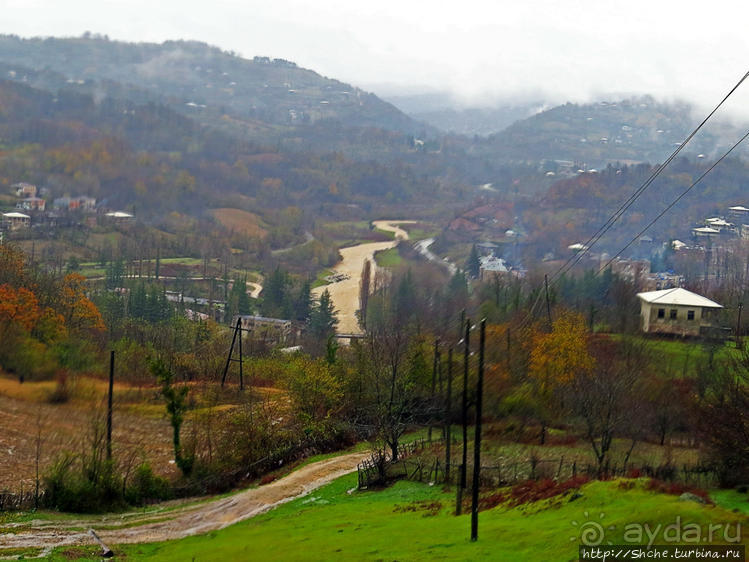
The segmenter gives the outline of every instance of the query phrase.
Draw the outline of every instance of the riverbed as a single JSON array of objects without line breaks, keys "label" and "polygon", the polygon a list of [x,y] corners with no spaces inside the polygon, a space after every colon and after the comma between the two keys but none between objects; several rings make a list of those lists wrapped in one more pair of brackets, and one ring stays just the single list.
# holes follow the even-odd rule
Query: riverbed
[{"label": "riverbed", "polygon": [[415,220],[379,220],[373,222],[374,227],[384,231],[393,232],[395,236],[395,240],[384,242],[365,243],[350,247],[339,249],[342,259],[332,270],[346,278],[344,280],[315,288],[312,293],[315,298],[319,297],[326,288],[329,292],[339,321],[337,328],[337,333],[354,334],[362,333],[355,314],[359,307],[359,290],[362,270],[366,259],[372,262],[372,275],[376,269],[374,258],[374,253],[395,247],[400,240],[409,240],[408,233],[397,225],[417,223]]}]

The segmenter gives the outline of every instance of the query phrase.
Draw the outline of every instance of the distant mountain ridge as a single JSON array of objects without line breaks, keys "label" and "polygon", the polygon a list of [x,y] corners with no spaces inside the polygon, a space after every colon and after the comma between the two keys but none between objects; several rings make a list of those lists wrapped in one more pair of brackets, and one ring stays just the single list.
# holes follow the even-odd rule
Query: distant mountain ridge
[{"label": "distant mountain ridge", "polygon": [[[685,102],[665,103],[648,96],[621,100],[582,104],[569,103],[555,107],[514,123],[502,131],[481,140],[473,146],[474,153],[483,155],[500,154],[509,161],[537,161],[558,160],[585,164],[589,167],[601,167],[611,162],[662,162],[686,137],[703,117],[695,108]],[[686,153],[709,157],[733,144],[743,133],[742,126],[716,116],[690,143]]]},{"label": "distant mountain ridge", "polygon": [[[89,93],[160,103],[205,122],[227,127],[233,124],[251,138],[254,131],[259,136],[277,133],[327,120],[339,121],[344,127],[375,127],[411,135],[419,134],[431,129],[374,95],[342,82],[326,78],[286,60],[257,57],[250,60],[197,41],[167,41],[161,44],[117,42],[96,36],[72,38],[39,38],[25,39],[4,34],[0,39],[0,63],[4,63],[2,78],[28,82],[37,88],[54,89],[62,87]],[[36,74],[28,77],[28,69]]]}]

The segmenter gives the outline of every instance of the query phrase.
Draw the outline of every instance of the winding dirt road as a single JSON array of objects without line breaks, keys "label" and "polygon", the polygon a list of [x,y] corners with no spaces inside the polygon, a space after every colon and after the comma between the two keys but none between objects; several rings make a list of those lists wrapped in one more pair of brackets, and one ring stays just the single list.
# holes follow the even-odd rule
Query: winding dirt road
[{"label": "winding dirt road", "polygon": [[385,250],[395,247],[400,240],[409,240],[408,233],[397,225],[410,224],[417,222],[413,220],[380,220],[372,222],[375,227],[395,234],[395,241],[366,243],[338,250],[343,259],[333,268],[334,272],[344,274],[347,278],[338,282],[315,288],[312,293],[317,299],[326,288],[329,292],[339,320],[338,333],[356,334],[361,333],[355,313],[359,308],[359,291],[361,275],[365,260],[370,260],[375,269],[374,254],[379,251]]},{"label": "winding dirt road", "polygon": [[93,528],[107,545],[164,541],[176,539],[217,530],[265,512],[281,504],[305,495],[339,477],[354,471],[368,453],[351,453],[307,465],[278,480],[263,486],[246,490],[221,499],[178,507],[172,510],[145,514],[137,512],[71,521],[38,520],[4,526],[5,533],[0,534],[0,557],[4,549],[38,547],[43,548],[42,557],[47,555],[52,548],[70,545],[93,544],[94,540],[86,530]]}]

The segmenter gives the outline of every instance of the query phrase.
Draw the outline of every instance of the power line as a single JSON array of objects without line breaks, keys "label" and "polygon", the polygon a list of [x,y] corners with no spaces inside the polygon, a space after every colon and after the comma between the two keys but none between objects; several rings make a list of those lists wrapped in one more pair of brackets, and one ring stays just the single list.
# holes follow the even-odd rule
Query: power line
[{"label": "power line", "polygon": [[688,187],[646,226],[622,248],[603,266],[599,269],[596,275],[598,275],[603,271],[618,257],[652,226],[672,208],[684,197],[705,177],[737,147],[749,136],[749,130],[739,140]]},{"label": "power line", "polygon": [[575,255],[570,257],[550,278],[553,282],[559,275],[567,271],[577,264],[590,249],[621,217],[648,188],[652,183],[691,140],[697,133],[749,76],[748,71],[715,107],[672,153],[667,160],[657,167],[646,181],[632,193],[629,197],[589,239],[583,244],[583,248]]}]

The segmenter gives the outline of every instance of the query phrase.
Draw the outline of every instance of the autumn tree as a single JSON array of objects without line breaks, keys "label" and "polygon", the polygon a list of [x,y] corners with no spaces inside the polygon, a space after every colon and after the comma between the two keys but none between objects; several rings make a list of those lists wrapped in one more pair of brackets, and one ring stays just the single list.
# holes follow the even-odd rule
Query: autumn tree
[{"label": "autumn tree", "polygon": [[590,372],[593,367],[593,360],[588,350],[588,337],[586,325],[582,315],[569,311],[563,311],[553,323],[550,333],[537,332],[533,339],[530,357],[529,378],[543,406],[538,413],[541,424],[540,443],[544,444],[548,425],[555,412],[563,406],[560,401],[562,390],[569,387],[577,378]]}]

